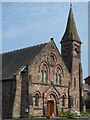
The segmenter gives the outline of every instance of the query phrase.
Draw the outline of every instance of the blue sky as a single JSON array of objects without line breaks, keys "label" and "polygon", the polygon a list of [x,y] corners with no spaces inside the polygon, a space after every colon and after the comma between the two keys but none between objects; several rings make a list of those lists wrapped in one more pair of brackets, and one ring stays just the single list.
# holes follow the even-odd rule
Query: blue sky
[{"label": "blue sky", "polygon": [[[32,46],[38,44],[44,43],[49,41],[52,36],[60,52],[61,48],[59,43],[64,33],[67,21],[69,9],[69,2],[65,3],[66,2],[5,2],[3,3],[2,4],[2,47],[2,52],[5,52],[13,50],[18,49],[25,47]],[[73,10],[76,24],[78,32],[79,35],[83,44],[82,45],[82,54],[81,52],[82,57],[83,75],[84,78],[87,77],[88,73],[88,3],[86,2],[76,2],[78,3],[73,3]]]}]

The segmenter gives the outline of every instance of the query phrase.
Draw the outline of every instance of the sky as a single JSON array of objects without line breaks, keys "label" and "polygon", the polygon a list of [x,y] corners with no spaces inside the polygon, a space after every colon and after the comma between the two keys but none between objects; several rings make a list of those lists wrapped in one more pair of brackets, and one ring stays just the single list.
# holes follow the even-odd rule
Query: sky
[{"label": "sky", "polygon": [[[2,52],[6,52],[22,48],[39,44],[47,42],[49,42],[51,37],[53,37],[56,44],[60,52],[61,49],[61,46],[59,42],[60,42],[63,35],[65,31],[68,15],[70,6],[70,2],[3,2],[2,5]],[[86,2],[73,2],[72,5],[74,16],[77,28],[78,33],[82,42],[81,56],[83,71],[83,78],[84,78],[88,76],[88,3]]]},{"label": "sky", "polygon": [[88,73],[90,76],[90,53],[89,55],[90,51],[90,46],[89,48],[90,42],[90,33],[89,35],[90,27],[90,12],[89,14],[90,10],[90,1],[88,4]]}]

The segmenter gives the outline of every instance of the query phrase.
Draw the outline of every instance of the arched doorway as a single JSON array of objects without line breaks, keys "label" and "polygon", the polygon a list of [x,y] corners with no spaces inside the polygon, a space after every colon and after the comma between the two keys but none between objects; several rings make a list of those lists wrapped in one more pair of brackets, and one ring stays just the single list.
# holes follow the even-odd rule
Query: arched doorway
[{"label": "arched doorway", "polygon": [[58,109],[57,105],[58,103],[58,99],[57,95],[53,92],[52,92],[48,94],[47,99],[47,112],[48,116],[50,116],[51,118],[52,114],[53,112],[56,116],[58,113]]},{"label": "arched doorway", "polygon": [[48,100],[47,103],[48,112],[48,116],[52,116],[52,114],[54,111],[54,101],[52,100]]}]

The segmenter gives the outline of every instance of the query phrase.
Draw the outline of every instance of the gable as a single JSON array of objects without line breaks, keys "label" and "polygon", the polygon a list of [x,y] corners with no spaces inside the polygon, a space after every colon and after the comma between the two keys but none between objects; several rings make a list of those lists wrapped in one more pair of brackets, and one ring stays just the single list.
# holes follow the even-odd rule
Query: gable
[{"label": "gable", "polygon": [[2,79],[11,79],[13,76],[14,75],[21,69],[29,64],[31,64],[33,60],[40,52],[47,44],[46,42],[45,44],[35,45],[37,46],[28,47],[23,49],[17,50],[2,54]]},{"label": "gable", "polygon": [[[41,53],[37,55],[38,56],[34,59],[33,63],[29,66],[28,67],[28,71],[30,78],[31,79],[33,83],[37,83],[40,82],[40,70],[41,72],[43,68],[46,69],[47,69],[48,73],[47,72],[48,76],[47,74],[48,78],[48,83],[49,83],[53,82],[50,80],[53,80],[54,82],[56,70],[58,67],[60,70],[61,78],[62,76],[63,85],[66,85],[68,80],[69,82],[70,80],[70,76],[69,72],[64,63],[58,49],[57,48],[56,43],[55,45],[54,41],[51,40],[47,45],[46,48],[45,46]],[[50,62],[50,56],[54,56],[55,60],[54,58],[54,65],[53,62]]]}]

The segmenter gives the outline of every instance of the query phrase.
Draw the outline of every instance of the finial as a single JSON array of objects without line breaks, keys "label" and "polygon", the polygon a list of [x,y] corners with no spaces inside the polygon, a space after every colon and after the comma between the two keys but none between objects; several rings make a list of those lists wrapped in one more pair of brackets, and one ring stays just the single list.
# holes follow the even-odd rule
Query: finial
[{"label": "finial", "polygon": [[53,38],[49,38],[52,40],[53,40]]},{"label": "finial", "polygon": [[70,8],[72,8],[72,0],[70,0]]},{"label": "finial", "polygon": [[54,41],[54,39],[52,38],[49,39],[52,41]]},{"label": "finial", "polygon": [[70,7],[72,7],[72,3],[70,3]]}]

